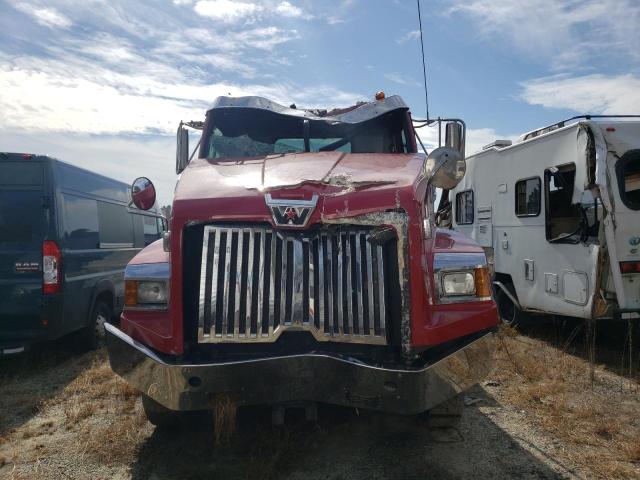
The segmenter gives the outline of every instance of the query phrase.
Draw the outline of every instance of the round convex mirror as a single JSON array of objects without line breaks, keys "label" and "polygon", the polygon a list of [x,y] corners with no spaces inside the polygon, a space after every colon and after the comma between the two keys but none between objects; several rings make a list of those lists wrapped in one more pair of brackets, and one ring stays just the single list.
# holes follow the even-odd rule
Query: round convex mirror
[{"label": "round convex mirror", "polygon": [[148,210],[153,207],[156,201],[156,191],[152,182],[147,177],[139,177],[132,183],[131,195],[132,201],[137,208],[144,210]]}]

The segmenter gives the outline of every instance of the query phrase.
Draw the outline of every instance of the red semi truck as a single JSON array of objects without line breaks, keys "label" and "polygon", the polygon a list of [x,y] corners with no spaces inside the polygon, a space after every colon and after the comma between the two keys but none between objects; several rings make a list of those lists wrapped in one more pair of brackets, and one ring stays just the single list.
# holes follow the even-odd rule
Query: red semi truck
[{"label": "red semi truck", "polygon": [[[119,327],[107,324],[107,343],[112,369],[142,392],[144,409],[151,422],[162,427],[180,419],[182,412],[212,410],[221,397],[240,405],[267,405],[278,407],[324,403],[430,418],[438,412],[458,415],[460,393],[485,377],[491,367],[493,333],[498,319],[491,293],[489,272],[483,249],[457,232],[435,228],[432,201],[436,187],[451,189],[464,176],[464,124],[460,121],[446,123],[446,146],[435,149],[429,156],[418,152],[416,131],[408,107],[400,97],[378,95],[375,101],[333,111],[296,109],[258,97],[219,97],[203,122],[187,123],[202,129],[197,158],[189,159],[188,134],[184,124],[178,128],[177,181],[169,231],[164,238],[141,251],[125,269],[125,305]],[[145,178],[134,181],[133,200],[141,209],[154,202],[154,185]]]}]

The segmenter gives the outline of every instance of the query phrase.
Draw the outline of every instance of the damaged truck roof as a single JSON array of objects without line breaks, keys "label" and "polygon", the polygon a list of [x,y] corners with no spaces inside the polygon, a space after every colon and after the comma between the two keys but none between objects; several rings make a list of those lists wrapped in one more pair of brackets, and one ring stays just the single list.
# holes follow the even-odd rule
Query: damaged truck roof
[{"label": "damaged truck roof", "polygon": [[309,110],[286,107],[265,98],[256,96],[246,96],[242,97],[219,97],[214,101],[214,105],[207,113],[220,110],[243,109],[261,110],[265,112],[270,112],[285,117],[289,117],[306,119],[313,123],[327,124],[332,126],[343,125],[354,125],[378,118],[388,113],[398,111],[407,112],[409,108],[400,96],[391,96],[384,99],[353,106],[345,109],[337,109],[332,111],[320,110]]}]

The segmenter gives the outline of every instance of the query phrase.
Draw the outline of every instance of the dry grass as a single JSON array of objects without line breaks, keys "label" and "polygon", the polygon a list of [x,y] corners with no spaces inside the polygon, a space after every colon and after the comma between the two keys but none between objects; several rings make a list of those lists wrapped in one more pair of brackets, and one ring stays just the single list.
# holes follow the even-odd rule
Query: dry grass
[{"label": "dry grass", "polygon": [[[632,381],[621,382],[598,367],[592,370],[588,362],[565,353],[542,342],[520,338],[512,328],[503,328],[497,343],[497,365],[495,376],[505,388],[500,389],[499,397],[532,415],[537,425],[567,445],[566,450],[573,460],[589,469],[595,476],[603,478],[637,478],[640,473],[638,462],[640,455],[640,424],[638,413],[640,409],[640,386]],[[593,383],[591,376],[594,371]]]},{"label": "dry grass", "polygon": [[109,421],[94,425],[92,429],[81,431],[80,440],[76,445],[75,449],[79,455],[90,455],[101,462],[113,464],[118,463],[127,464],[133,461],[137,452],[137,448],[149,434],[148,424],[146,418],[141,410],[137,409],[133,414],[124,414],[114,415]]},{"label": "dry grass", "polygon": [[237,404],[227,395],[220,395],[215,398],[214,403],[213,417],[214,419],[214,441],[215,445],[219,445],[222,443],[227,443],[233,436],[236,430]]}]

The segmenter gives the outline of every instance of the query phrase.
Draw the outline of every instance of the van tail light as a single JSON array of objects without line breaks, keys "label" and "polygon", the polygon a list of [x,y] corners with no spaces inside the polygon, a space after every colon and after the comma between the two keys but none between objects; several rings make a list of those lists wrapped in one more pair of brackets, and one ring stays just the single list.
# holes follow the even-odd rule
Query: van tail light
[{"label": "van tail light", "polygon": [[620,262],[620,269],[622,274],[629,274],[640,273],[640,261],[626,261],[624,262]]},{"label": "van tail light", "polygon": [[58,293],[61,288],[61,277],[60,273],[61,253],[58,245],[53,241],[47,240],[43,242],[43,294],[51,294]]}]

